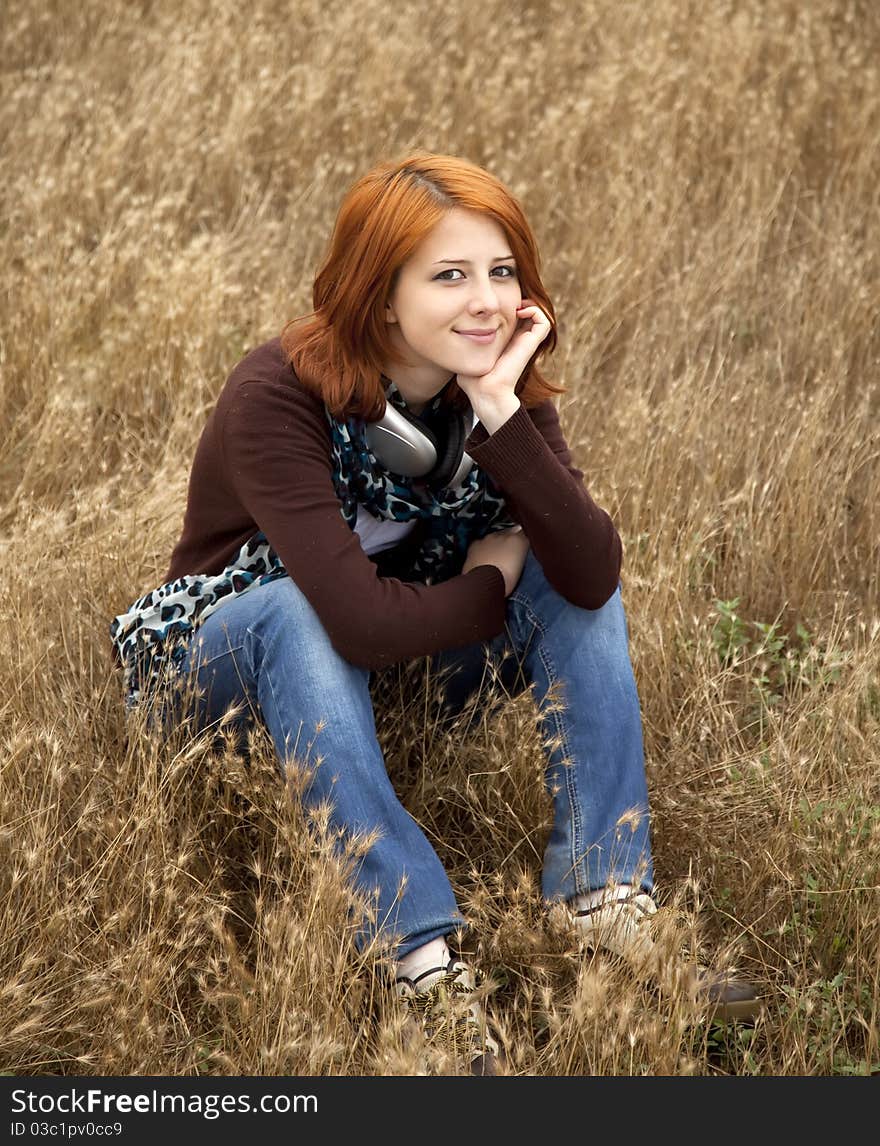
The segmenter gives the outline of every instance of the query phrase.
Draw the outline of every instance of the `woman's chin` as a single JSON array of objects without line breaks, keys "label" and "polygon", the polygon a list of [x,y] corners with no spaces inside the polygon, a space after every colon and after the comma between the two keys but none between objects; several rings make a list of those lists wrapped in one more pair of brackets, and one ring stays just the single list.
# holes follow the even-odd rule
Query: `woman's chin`
[{"label": "woman's chin", "polygon": [[497,363],[499,356],[494,352],[490,354],[473,355],[460,359],[453,369],[456,374],[468,377],[481,377],[491,372]]}]

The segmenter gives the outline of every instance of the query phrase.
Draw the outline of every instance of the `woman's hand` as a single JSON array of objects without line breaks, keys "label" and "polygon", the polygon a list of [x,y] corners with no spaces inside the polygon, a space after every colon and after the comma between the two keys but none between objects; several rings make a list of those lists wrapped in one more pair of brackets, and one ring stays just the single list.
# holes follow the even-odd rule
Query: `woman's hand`
[{"label": "woman's hand", "polygon": [[480,565],[495,565],[503,574],[505,585],[505,597],[509,596],[519,581],[529,548],[528,540],[520,525],[509,529],[492,532],[470,543],[462,570],[463,574]]},{"label": "woman's hand", "polygon": [[486,375],[478,376],[456,375],[456,382],[467,395],[476,414],[480,418],[480,406],[497,408],[515,396],[515,387],[532,356],[551,330],[550,320],[537,304],[525,299],[517,310],[517,327],[492,369]]}]

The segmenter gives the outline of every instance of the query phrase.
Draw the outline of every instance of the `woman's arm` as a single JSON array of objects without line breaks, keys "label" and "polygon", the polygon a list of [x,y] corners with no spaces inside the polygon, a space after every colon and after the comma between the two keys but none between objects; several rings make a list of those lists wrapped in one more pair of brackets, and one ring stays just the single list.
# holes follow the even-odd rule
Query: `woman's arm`
[{"label": "woman's arm", "polygon": [[528,299],[518,309],[517,330],[491,370],[480,376],[457,376],[458,385],[466,392],[479,421],[465,447],[472,458],[489,473],[504,494],[511,513],[517,517],[549,581],[567,600],[586,608],[600,608],[617,588],[622,554],[621,540],[608,515],[595,504],[583,484],[583,474],[573,466],[552,399],[526,413],[514,391],[520,376],[550,332],[551,324],[543,310]]},{"label": "woman's arm", "polygon": [[573,465],[552,398],[529,410],[521,407],[491,435],[478,423],[466,444],[467,453],[488,472],[503,494],[513,517],[520,523],[550,583],[570,602],[588,609],[600,608],[617,589],[622,561],[622,543],[610,516],[595,503],[583,483],[583,473]]}]

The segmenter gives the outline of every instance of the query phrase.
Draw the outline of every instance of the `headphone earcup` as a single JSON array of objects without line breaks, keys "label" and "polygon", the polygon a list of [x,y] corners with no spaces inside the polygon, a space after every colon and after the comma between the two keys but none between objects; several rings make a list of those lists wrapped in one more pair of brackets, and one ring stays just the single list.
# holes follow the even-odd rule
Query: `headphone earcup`
[{"label": "headphone earcup", "polygon": [[410,440],[420,441],[424,438],[433,449],[437,459],[428,474],[423,475],[423,480],[432,480],[431,476],[438,468],[440,464],[442,443],[432,425],[428,424],[420,415],[416,415],[404,408],[395,408],[396,412],[406,424],[409,431]]},{"label": "headphone earcup", "polygon": [[426,477],[428,483],[441,488],[446,487],[460,467],[469,430],[464,417],[459,410],[449,409],[439,414],[444,420],[443,428],[436,436],[441,443],[438,447],[438,461]]},{"label": "headphone earcup", "polygon": [[366,423],[365,432],[367,445],[382,466],[396,473],[414,477],[424,477],[436,467],[438,452],[438,444],[432,431],[416,416],[389,403],[382,418],[377,422]]},{"label": "headphone earcup", "polygon": [[447,407],[421,415],[414,415],[407,409],[388,404],[383,419],[366,425],[367,445],[381,465],[394,472],[421,478],[430,485],[441,488],[462,483],[474,464],[465,451],[465,444],[472,428],[471,422],[461,412]]}]

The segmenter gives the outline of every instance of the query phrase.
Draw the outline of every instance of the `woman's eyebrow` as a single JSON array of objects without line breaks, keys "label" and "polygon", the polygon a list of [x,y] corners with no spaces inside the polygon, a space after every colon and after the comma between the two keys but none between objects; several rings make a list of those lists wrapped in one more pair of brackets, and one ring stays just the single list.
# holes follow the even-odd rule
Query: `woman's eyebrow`
[{"label": "woman's eyebrow", "polygon": [[[436,260],[433,265],[440,263],[453,263],[457,264],[472,265],[469,259],[442,259],[440,260]],[[512,255],[498,256],[490,261],[494,262],[511,260],[515,257]]]}]

